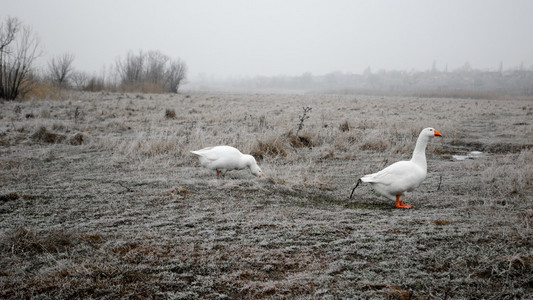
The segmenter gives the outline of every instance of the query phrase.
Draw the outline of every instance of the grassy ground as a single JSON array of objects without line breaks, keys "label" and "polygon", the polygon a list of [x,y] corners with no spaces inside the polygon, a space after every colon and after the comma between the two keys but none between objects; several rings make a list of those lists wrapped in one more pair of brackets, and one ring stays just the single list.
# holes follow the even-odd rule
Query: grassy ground
[{"label": "grassy ground", "polygon": [[[281,298],[300,299],[373,298],[423,299],[464,298],[529,298],[533,292],[533,101],[513,99],[484,100],[322,95],[206,94],[158,95],[112,94],[71,94],[64,100],[38,100],[0,103],[0,298],[161,298],[182,299]],[[392,202],[373,193],[368,186],[358,187],[352,200],[348,198],[356,179],[398,160],[409,159],[420,129],[432,126],[445,136],[433,139],[427,149],[428,179],[416,190],[406,195],[406,202],[415,206],[409,210],[394,209]],[[225,179],[217,180],[214,172],[200,168],[196,158],[188,151],[225,143],[255,155],[266,177],[259,180],[246,171],[230,171]],[[451,156],[477,150],[485,153],[477,160],[454,161]],[[295,135],[304,106],[312,108],[301,131]]]}]

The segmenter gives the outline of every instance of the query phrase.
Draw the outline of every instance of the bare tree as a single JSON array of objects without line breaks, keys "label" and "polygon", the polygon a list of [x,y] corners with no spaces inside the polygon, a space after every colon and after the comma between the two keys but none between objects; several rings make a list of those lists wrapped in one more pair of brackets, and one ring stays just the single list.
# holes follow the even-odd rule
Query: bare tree
[{"label": "bare tree", "polygon": [[71,75],[71,79],[77,90],[83,90],[87,85],[89,81],[89,77],[87,73],[79,71],[73,71]]},{"label": "bare tree", "polygon": [[119,57],[116,61],[116,68],[120,79],[122,84],[128,85],[135,84],[141,82],[143,74],[145,60],[145,56],[141,51],[138,56],[130,52],[129,52],[124,60],[121,60]]},{"label": "bare tree", "polygon": [[73,69],[72,64],[74,60],[74,54],[66,53],[60,56],[52,58],[48,63],[48,71],[51,78],[52,82],[58,86],[62,87],[66,87],[70,78],[72,74]]},{"label": "bare tree", "polygon": [[148,51],[146,57],[146,61],[144,74],[143,79],[148,82],[155,85],[163,85],[165,78],[165,69],[168,62],[171,59],[167,56],[158,51]]},{"label": "bare tree", "polygon": [[0,24],[0,97],[10,101],[16,99],[19,95],[23,95],[29,91],[32,86],[31,73],[33,64],[35,60],[39,55],[38,51],[39,41],[28,26],[22,26],[19,20],[15,18],[9,17],[6,21]]},{"label": "bare tree", "polygon": [[187,66],[184,61],[178,58],[178,59],[172,61],[165,75],[166,79],[167,91],[173,93],[178,93],[179,88],[182,81],[186,78],[187,72]]}]

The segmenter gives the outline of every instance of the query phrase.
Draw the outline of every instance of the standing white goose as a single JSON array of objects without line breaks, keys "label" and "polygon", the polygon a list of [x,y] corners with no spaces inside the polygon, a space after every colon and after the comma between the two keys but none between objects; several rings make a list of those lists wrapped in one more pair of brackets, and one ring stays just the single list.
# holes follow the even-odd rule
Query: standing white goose
[{"label": "standing white goose", "polygon": [[375,191],[388,198],[395,201],[395,206],[399,208],[410,208],[413,206],[403,203],[405,191],[411,191],[420,185],[427,176],[427,165],[425,151],[428,142],[433,136],[442,136],[438,131],[433,128],[424,128],[421,132],[417,140],[415,148],[411,160],[407,161],[400,161],[395,163],[376,173],[365,175],[358,180],[356,185],[353,189],[350,198],[352,198],[355,188],[362,182],[367,182],[371,184]]},{"label": "standing white goose", "polygon": [[224,145],[222,146],[209,147],[199,150],[190,152],[196,155],[198,155],[200,164],[206,168],[217,171],[217,177],[219,177],[222,170],[226,171],[221,175],[225,176],[225,173],[230,170],[239,170],[248,168],[253,175],[260,177],[264,176],[262,172],[253,156],[241,153],[239,150],[233,147]]}]

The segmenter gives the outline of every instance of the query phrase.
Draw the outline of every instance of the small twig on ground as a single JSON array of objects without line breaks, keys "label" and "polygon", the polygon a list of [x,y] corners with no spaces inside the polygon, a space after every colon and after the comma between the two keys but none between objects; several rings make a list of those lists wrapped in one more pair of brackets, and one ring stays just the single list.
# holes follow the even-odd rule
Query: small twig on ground
[{"label": "small twig on ground", "polygon": [[80,115],[79,107],[76,107],[76,109],[74,113],[75,122],[77,123],[78,119],[78,118]]},{"label": "small twig on ground", "polygon": [[118,182],[119,185],[127,190],[127,192],[134,192],[132,189],[126,186],[121,182]]},{"label": "small twig on ground", "polygon": [[437,191],[440,191],[442,180],[442,175],[440,175],[440,178],[438,186]]}]

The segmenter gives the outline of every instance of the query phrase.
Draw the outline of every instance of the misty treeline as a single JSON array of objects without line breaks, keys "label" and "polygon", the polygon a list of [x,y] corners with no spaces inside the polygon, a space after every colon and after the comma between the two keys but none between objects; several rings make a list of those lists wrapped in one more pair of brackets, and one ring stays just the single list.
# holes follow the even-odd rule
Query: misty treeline
[{"label": "misty treeline", "polygon": [[177,93],[187,74],[187,64],[179,58],[174,59],[156,50],[144,52],[140,51],[136,54],[130,51],[124,58],[120,57],[116,59],[115,63],[97,75],[74,69],[75,54],[66,53],[51,58],[43,68],[36,68],[35,63],[42,54],[38,38],[29,26],[24,26],[17,18],[9,17],[0,22],[0,99],[12,100],[30,95],[40,97],[48,97],[57,93],[53,92],[62,89],[75,89],[85,91],[121,91],[126,92]]},{"label": "misty treeline", "polygon": [[369,67],[361,74],[334,72],[324,75],[314,75],[310,73],[305,73],[299,76],[275,76],[271,77],[261,76],[230,79],[222,82],[218,82],[204,77],[199,84],[205,86],[222,86],[235,90],[286,90],[327,92],[411,95],[468,97],[477,95],[483,97],[490,93],[503,94],[533,95],[533,68],[527,69],[521,66],[505,70],[501,68],[495,71],[486,71],[473,68],[467,63],[462,67],[452,71],[434,69],[426,71],[387,71],[383,70],[373,73]]}]

